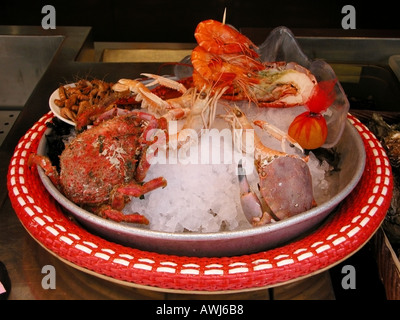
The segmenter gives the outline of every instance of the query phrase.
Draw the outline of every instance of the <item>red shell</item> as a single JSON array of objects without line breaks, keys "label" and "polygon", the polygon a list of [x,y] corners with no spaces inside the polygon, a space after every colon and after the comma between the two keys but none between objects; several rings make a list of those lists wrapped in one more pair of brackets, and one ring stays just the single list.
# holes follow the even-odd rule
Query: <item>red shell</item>
[{"label": "red shell", "polygon": [[60,178],[63,190],[67,197],[77,204],[88,204],[97,205],[109,200],[111,191],[115,185],[120,185],[133,179],[138,154],[141,148],[138,138],[143,130],[139,127],[141,121],[134,117],[125,116],[127,117],[118,117],[103,122],[89,130],[84,131],[68,144],[66,148],[60,156],[61,169]]},{"label": "red shell", "polygon": [[336,98],[336,94],[334,90],[334,87],[338,79],[331,79],[333,80],[322,81],[317,84],[314,88],[312,95],[306,103],[306,107],[308,108],[310,112],[316,113],[320,113],[324,111],[333,103]]}]

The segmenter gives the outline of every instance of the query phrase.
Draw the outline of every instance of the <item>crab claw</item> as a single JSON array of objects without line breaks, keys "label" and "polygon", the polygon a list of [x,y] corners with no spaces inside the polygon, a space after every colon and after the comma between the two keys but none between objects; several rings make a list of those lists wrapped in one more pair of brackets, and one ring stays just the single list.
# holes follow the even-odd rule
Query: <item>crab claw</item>
[{"label": "crab claw", "polygon": [[269,223],[273,220],[275,220],[273,216],[270,215],[267,210],[263,210],[263,207],[259,199],[250,186],[248,182],[245,169],[243,167],[241,159],[238,164],[238,175],[240,194],[240,200],[243,211],[248,221],[254,226],[263,225]]}]

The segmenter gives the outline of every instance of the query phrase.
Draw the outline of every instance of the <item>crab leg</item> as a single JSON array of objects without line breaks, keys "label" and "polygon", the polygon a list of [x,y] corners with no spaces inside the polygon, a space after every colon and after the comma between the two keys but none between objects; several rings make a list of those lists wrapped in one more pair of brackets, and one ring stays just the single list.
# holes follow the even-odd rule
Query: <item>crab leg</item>
[{"label": "crab leg", "polygon": [[126,215],[110,206],[103,206],[100,215],[104,218],[105,218],[118,222],[122,222],[135,223],[147,225],[149,224],[149,220],[144,216],[138,213],[126,214]]},{"label": "crab leg", "polygon": [[32,166],[34,164],[40,166],[45,172],[45,173],[50,179],[55,186],[60,187],[59,175],[57,170],[55,166],[53,166],[48,158],[44,156],[35,154],[31,154],[28,159],[28,166]]},{"label": "crab leg", "polygon": [[240,200],[242,209],[247,219],[253,226],[257,225],[261,225],[269,223],[273,220],[278,221],[279,219],[274,216],[269,208],[264,208],[259,199],[255,193],[251,188],[248,182],[245,169],[243,167],[241,161],[239,161],[238,168],[238,175],[240,194]]},{"label": "crab leg", "polygon": [[163,188],[167,186],[167,181],[163,177],[159,177],[154,179],[147,182],[142,185],[137,183],[133,181],[117,189],[113,196],[111,205],[106,205],[102,207],[96,212],[106,218],[119,222],[123,221],[127,222],[144,224],[148,224],[150,222],[146,218],[138,213],[129,214],[125,215],[121,211],[125,205],[125,196],[141,197],[143,195],[156,189],[161,187]]},{"label": "crab leg", "polygon": [[145,194],[158,188],[163,188],[167,186],[167,181],[162,177],[158,177],[143,184],[143,185],[133,182],[118,188],[117,192],[123,195],[127,195],[135,197],[139,197]]}]

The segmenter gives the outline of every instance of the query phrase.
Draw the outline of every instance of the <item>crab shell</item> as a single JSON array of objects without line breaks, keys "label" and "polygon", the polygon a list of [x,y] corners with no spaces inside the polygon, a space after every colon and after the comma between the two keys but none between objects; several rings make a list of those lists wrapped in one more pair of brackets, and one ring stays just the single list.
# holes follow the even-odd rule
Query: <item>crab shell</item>
[{"label": "crab shell", "polygon": [[60,156],[60,181],[61,187],[65,195],[72,201],[78,204],[83,204],[91,206],[95,206],[109,202],[111,195],[117,188],[134,180],[136,167],[143,150],[143,146],[140,140],[144,129],[143,121],[137,117],[129,116],[120,116],[103,122],[96,126],[77,135],[66,147]]},{"label": "crab shell", "polygon": [[260,186],[260,192],[263,198],[276,217],[281,220],[288,217],[293,216],[308,210],[315,206],[315,202],[313,195],[312,178],[308,167],[305,161],[296,157],[287,156],[276,158],[270,163],[259,168]]}]

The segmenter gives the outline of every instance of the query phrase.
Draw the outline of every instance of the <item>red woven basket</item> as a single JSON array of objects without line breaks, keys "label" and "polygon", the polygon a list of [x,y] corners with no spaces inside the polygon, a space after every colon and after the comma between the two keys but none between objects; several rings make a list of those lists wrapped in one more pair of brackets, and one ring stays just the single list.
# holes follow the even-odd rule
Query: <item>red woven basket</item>
[{"label": "red woven basket", "polygon": [[214,258],[204,258],[167,255],[143,251],[111,242],[90,233],[67,218],[61,208],[42,185],[36,168],[28,168],[27,161],[29,154],[36,151],[39,142],[46,128],[45,123],[52,119],[53,115],[50,111],[36,123],[21,139],[16,148],[9,167],[7,185],[12,205],[21,222],[34,239],[55,255],[88,272],[108,277],[112,280],[119,280],[126,285],[145,286],[150,289],[163,290],[170,289],[186,291],[211,292],[264,288],[277,285],[324,270],[338,263],[362,247],[380,226],[390,205],[393,185],[391,169],[386,153],[379,142],[367,128],[351,115],[347,117],[361,135],[366,151],[366,167],[360,182],[349,196],[344,200],[336,213],[325,223],[312,233],[299,240],[277,248],[253,254],[232,257]]}]

